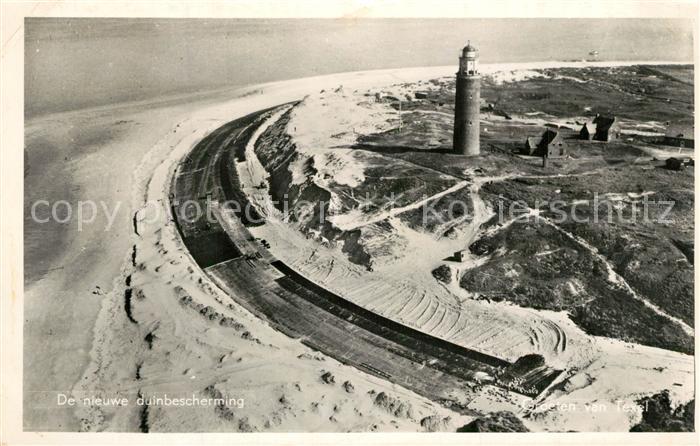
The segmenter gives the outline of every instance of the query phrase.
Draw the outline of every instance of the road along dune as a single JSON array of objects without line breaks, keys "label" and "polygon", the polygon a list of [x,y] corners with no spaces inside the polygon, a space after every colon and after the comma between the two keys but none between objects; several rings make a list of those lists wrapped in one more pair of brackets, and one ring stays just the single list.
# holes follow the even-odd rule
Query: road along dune
[{"label": "road along dune", "polygon": [[[205,199],[240,203],[242,193],[236,171],[223,172],[233,167],[232,162],[244,146],[252,147],[250,142],[240,138],[243,129],[250,128],[253,117],[249,116],[218,129],[198,144],[178,168],[174,180],[173,212],[184,240],[199,265],[212,275],[217,284],[252,311],[264,317],[287,334],[303,338],[304,343],[341,361],[365,369],[434,399],[447,399],[451,393],[461,393],[468,383],[476,384],[475,374],[479,372],[495,378],[503,370],[507,372],[511,364],[507,361],[453,344],[398,323],[367,310],[313,283],[270,255],[263,246],[253,247],[254,238],[226,207],[219,214],[226,223],[196,220],[194,228],[188,224],[188,210],[179,204],[195,199],[202,201],[202,207],[206,206]],[[510,378],[519,382],[517,386],[503,382],[503,386],[532,397],[544,390],[561,371],[539,367]],[[214,172],[226,173],[222,178],[209,176]],[[272,115],[271,120],[285,112],[283,108]],[[213,261],[213,248],[222,253]],[[234,243],[229,246],[224,239],[228,235]]]}]

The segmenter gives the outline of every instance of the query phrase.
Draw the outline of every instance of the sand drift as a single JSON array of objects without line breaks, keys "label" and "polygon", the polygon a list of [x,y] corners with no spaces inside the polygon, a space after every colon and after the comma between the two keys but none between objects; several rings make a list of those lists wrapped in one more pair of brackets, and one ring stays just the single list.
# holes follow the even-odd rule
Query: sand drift
[{"label": "sand drift", "polygon": [[[262,243],[254,238],[247,228],[262,217],[237,210],[250,208],[250,202],[241,188],[234,164],[246,157],[245,147],[266,117],[279,108],[263,110],[233,121],[219,128],[200,141],[179,165],[173,178],[171,194],[171,208],[184,243],[197,264],[235,301],[269,323],[278,330],[342,362],[405,387],[436,401],[454,401],[457,394],[462,400],[476,384],[488,383],[530,397],[535,397],[545,390],[561,372],[528,357],[514,363],[460,346],[393,321],[355,304],[307,279],[273,256]],[[198,202],[202,208],[211,208],[215,221],[193,218],[183,203]],[[237,202],[238,209],[229,208],[224,202]]]}]

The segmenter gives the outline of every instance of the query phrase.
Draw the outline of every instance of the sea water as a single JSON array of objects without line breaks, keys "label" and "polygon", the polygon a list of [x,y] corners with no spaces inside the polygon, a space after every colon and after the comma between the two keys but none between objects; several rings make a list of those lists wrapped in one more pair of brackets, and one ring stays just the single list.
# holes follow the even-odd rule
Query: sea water
[{"label": "sea water", "polygon": [[164,19],[28,18],[25,22],[25,113],[27,117],[87,107],[280,80],[340,72],[415,66],[456,65],[460,50],[470,39],[479,49],[482,63],[594,59],[600,60],[689,61],[693,58],[693,29],[691,20],[669,19]]}]

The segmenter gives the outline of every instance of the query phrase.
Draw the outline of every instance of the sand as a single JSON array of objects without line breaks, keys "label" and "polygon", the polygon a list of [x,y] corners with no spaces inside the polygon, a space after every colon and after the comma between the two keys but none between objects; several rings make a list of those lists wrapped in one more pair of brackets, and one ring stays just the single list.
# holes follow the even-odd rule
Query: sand
[{"label": "sand", "polygon": [[[263,430],[375,430],[421,430],[420,418],[428,415],[451,416],[451,429],[465,420],[412,393],[327,359],[304,359],[314,353],[274,331],[235,305],[229,306],[223,295],[199,272],[174,235],[171,223],[163,219],[141,228],[139,236],[134,233],[132,217],[146,197],[166,199],[164,184],[172,164],[212,128],[253,111],[301,98],[325,88],[366,88],[452,75],[454,66],[350,73],[265,84],[222,93],[220,98],[192,101],[127,104],[40,117],[26,122],[27,170],[25,181],[27,203],[39,199],[102,202],[111,213],[121,202],[113,220],[101,212],[78,232],[76,224],[26,226],[25,243],[31,248],[26,262],[24,354],[25,426],[26,430],[139,430],[143,420],[142,407],[115,411],[56,407],[56,392],[95,393],[122,393],[196,390],[241,395],[253,402],[230,421],[225,413],[201,410],[195,418],[190,411],[152,408],[146,416],[152,430],[245,430],[253,427]],[[685,399],[692,388],[692,358],[662,352],[655,358],[644,348],[614,343],[614,348],[639,358],[637,362],[619,361],[605,369],[609,379],[600,379],[595,383],[611,383],[601,392],[619,388],[614,376],[631,377],[622,392],[649,391],[671,385],[639,371],[659,362],[678,368],[679,399]],[[245,325],[249,336],[216,324],[177,302],[182,292]],[[412,417],[396,415],[373,403],[371,391],[386,391],[415,407]],[[482,66],[483,72],[580,65],[576,62]],[[132,322],[124,310],[126,289],[132,291]],[[338,385],[349,379],[358,390],[350,396]],[[327,370],[337,377],[333,387],[318,378]],[[157,337],[153,349],[143,339],[150,334]],[[558,421],[544,420],[540,425],[561,427]],[[134,244],[137,248],[136,266],[131,260]],[[344,415],[331,415],[334,405]],[[590,385],[583,392],[599,394]],[[242,357],[240,365],[226,364]],[[363,420],[354,409],[367,416]]]},{"label": "sand", "polygon": [[[26,186],[28,204],[43,198],[52,202],[63,199],[75,205],[80,201],[104,202],[111,212],[120,205],[109,231],[105,231],[109,219],[102,214],[78,232],[76,223],[61,225],[27,227],[26,244],[41,247],[26,260],[28,265],[40,264],[39,272],[32,273],[33,266],[26,268],[30,279],[25,288],[25,428],[31,430],[76,430],[81,426],[72,409],[56,406],[56,394],[72,390],[85,370],[91,367],[91,350],[99,350],[109,339],[99,335],[102,324],[108,324],[108,318],[98,319],[99,313],[120,308],[123,303],[123,267],[128,263],[132,246],[132,215],[143,204],[143,186],[150,176],[153,165],[148,154],[156,148],[170,149],[185,140],[187,150],[209,130],[224,122],[257,110],[300,98],[324,85],[332,86],[345,79],[359,78],[370,85],[375,79],[393,83],[403,79],[401,70],[388,70],[369,77],[361,74],[349,74],[275,83],[238,90],[216,101],[224,104],[217,114],[211,111],[212,100],[161,107],[142,103],[131,106],[121,105],[46,116],[26,122],[29,169]],[[60,137],[67,127],[79,133],[94,132],[95,136],[81,145],[76,145],[72,137]],[[430,73],[430,69],[408,69],[408,81]],[[121,133],[113,130],[127,125]],[[55,140],[55,145],[41,143]],[[43,160],[52,162],[44,167]]]},{"label": "sand", "polygon": [[[441,288],[429,273],[451,255],[457,244],[469,245],[480,224],[484,223],[490,216],[476,192],[480,184],[470,186],[477,211],[474,221],[462,224],[463,235],[456,240],[437,240],[431,236],[411,229],[393,216],[402,210],[396,207],[390,212],[379,210],[368,216],[353,211],[330,217],[334,224],[342,229],[365,227],[385,218],[394,228],[391,234],[381,233],[368,239],[372,242],[394,244],[399,254],[374,267],[371,273],[350,262],[339,248],[328,248],[325,243],[309,239],[292,228],[272,206],[267,189],[261,189],[257,180],[265,175],[252,150],[247,152],[247,168],[238,165],[242,184],[259,209],[264,210],[268,224],[252,229],[253,235],[270,241],[273,254],[308,277],[356,303],[397,321],[467,347],[511,360],[532,352],[542,354],[551,365],[567,369],[571,375],[561,377],[572,382],[582,381],[581,387],[569,392],[558,392],[551,398],[561,404],[579,406],[571,417],[563,417],[555,411],[539,412],[536,418],[539,429],[621,430],[634,423],[638,414],[617,410],[617,401],[633,406],[639,395],[670,388],[678,401],[686,401],[693,396],[692,357],[672,352],[659,353],[657,349],[589,336],[572,323],[564,312],[538,311],[506,304],[471,300],[469,294],[455,284]],[[361,90],[350,94],[345,92],[322,92],[307,98],[295,111],[288,125],[292,137],[299,147],[299,152],[309,157],[323,157],[337,145],[337,133],[344,123],[332,121],[326,126],[306,127],[326,110],[338,110],[346,124],[372,132],[386,124],[393,114],[393,109],[377,105],[372,113],[362,111],[365,93]],[[510,411],[521,410],[512,394],[477,401],[472,407],[488,411],[496,399],[511,401]],[[595,402],[611,409],[605,414],[585,409]],[[386,89],[396,96],[408,94],[410,89],[395,86]],[[344,137],[344,145],[350,144],[363,132],[358,131]],[[475,262],[457,266],[456,276]],[[618,284],[621,280],[617,274],[611,273],[611,281]],[[481,178],[482,183],[506,178]],[[314,174],[313,181],[322,180],[323,176]],[[356,158],[354,162],[362,169],[362,161]],[[618,379],[624,375],[624,386]],[[693,330],[683,325],[691,334]]]}]

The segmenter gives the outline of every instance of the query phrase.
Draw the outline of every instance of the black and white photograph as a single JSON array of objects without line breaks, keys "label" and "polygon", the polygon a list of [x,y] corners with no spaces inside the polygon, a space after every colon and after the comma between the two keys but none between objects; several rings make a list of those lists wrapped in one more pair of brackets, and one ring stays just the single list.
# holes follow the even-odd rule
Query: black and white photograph
[{"label": "black and white photograph", "polygon": [[[644,2],[570,2],[548,17],[545,2],[531,2],[535,16],[506,17],[508,2],[475,2],[446,4],[443,15],[424,2],[416,14],[402,14],[402,2],[341,1],[326,17],[314,12],[315,2],[213,2],[200,14],[195,4],[159,2],[153,14],[138,13],[139,5],[87,1],[52,10],[51,3],[13,3],[16,20],[3,19],[3,332],[3,412],[16,412],[15,432],[39,435],[2,444],[46,443],[51,433],[87,435],[132,434],[230,434],[230,442],[264,444],[245,434],[366,433],[361,443],[391,441],[379,433],[420,434],[405,443],[492,441],[496,438],[580,439],[577,433],[625,434],[618,444],[632,444],[680,432],[675,444],[695,444],[694,139],[697,3],[668,1],[656,14],[644,12]],[[16,138],[8,139],[10,112],[17,109]],[[603,12],[608,4],[617,16],[585,15],[587,6]],[[523,434],[510,437],[480,437],[485,432]],[[485,14],[468,14],[485,3],[492,3]],[[299,436],[294,444],[314,444]]]}]

